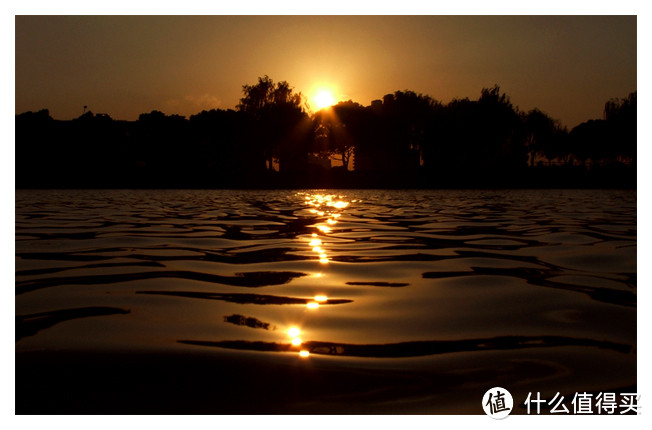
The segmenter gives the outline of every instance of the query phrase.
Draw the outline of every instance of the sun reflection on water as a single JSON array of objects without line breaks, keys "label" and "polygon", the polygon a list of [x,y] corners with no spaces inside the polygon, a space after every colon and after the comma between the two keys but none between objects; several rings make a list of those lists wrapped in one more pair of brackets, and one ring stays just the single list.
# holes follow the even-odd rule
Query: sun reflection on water
[{"label": "sun reflection on water", "polygon": [[[332,233],[342,215],[342,211],[350,205],[350,202],[346,201],[344,196],[323,194],[303,193],[297,193],[304,196],[304,203],[309,206],[309,212],[320,217],[327,218],[313,225],[317,231],[310,234],[307,240],[308,245],[312,251],[317,255],[317,261],[324,266],[324,270],[328,270],[328,265],[331,260],[328,256],[327,250],[328,244],[328,235]],[[320,309],[321,305],[328,303],[328,297],[323,294],[317,294],[313,299],[306,302],[306,310],[315,310]],[[299,337],[301,330],[297,327],[291,327],[288,331],[291,341],[291,345],[295,347],[302,345],[302,341]],[[309,357],[310,353],[308,350],[299,350],[299,356],[303,358]],[[326,275],[320,271],[313,275],[319,278]]]},{"label": "sun reflection on water", "polygon": [[[344,199],[344,196],[340,196],[324,194],[305,194],[304,199],[305,203],[310,206],[309,212],[317,215],[321,217],[323,216],[327,217],[324,222],[318,223],[314,226],[322,235],[326,235],[330,234],[337,223],[342,214],[339,212],[348,207],[350,203]],[[319,263],[322,264],[327,264],[331,261],[324,247],[325,243],[319,237],[319,233],[312,233],[311,236],[313,239],[309,240],[309,244],[312,248],[312,251],[317,254]],[[303,195],[303,193],[298,194]]]},{"label": "sun reflection on water", "polygon": [[301,345],[302,341],[299,337],[301,331],[298,327],[294,326],[290,327],[287,331],[288,335],[290,338],[291,345],[297,347]]}]

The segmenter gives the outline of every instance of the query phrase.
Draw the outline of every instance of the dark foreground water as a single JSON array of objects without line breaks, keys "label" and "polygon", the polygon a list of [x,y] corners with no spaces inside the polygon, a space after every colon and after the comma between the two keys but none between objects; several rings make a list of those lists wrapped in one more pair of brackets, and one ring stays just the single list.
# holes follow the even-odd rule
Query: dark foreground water
[{"label": "dark foreground water", "polygon": [[482,413],[482,395],[493,386],[509,389],[520,414],[529,391],[551,400],[558,391],[569,406],[575,392],[636,392],[636,193],[632,191],[515,191],[140,191],[16,191],[16,405],[18,413]]}]

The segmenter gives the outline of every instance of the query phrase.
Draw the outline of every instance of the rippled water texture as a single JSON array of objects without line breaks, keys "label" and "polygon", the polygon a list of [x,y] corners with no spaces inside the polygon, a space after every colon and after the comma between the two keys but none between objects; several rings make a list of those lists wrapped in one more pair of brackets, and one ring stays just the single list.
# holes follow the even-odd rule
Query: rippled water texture
[{"label": "rippled water texture", "polygon": [[133,412],[296,413],[482,413],[480,402],[485,390],[497,385],[509,389],[518,404],[533,390],[544,394],[630,390],[636,389],[636,192],[630,191],[165,191],[16,191],[16,334],[18,411],[45,411],[61,385],[96,392],[96,400],[83,396],[59,406],[68,411]]}]

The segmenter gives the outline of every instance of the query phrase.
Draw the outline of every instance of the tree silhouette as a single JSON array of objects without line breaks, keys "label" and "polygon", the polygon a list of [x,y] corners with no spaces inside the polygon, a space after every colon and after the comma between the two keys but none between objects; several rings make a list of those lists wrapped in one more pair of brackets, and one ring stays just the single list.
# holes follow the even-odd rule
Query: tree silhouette
[{"label": "tree silhouette", "polygon": [[633,92],[623,99],[612,99],[605,104],[604,113],[604,117],[610,126],[611,137],[613,141],[619,141],[618,149],[609,155],[629,161],[634,162],[636,154],[637,132],[636,128],[637,122],[637,93]]},{"label": "tree silhouette", "polygon": [[297,163],[293,158],[292,148],[301,142],[304,135],[298,136],[294,133],[298,127],[303,132],[309,129],[306,122],[307,116],[302,106],[303,100],[301,93],[295,93],[286,80],[275,84],[272,79],[266,75],[258,78],[258,83],[254,85],[243,85],[244,96],[236,108],[250,117],[253,136],[250,148],[256,153],[255,157],[264,162],[265,169],[269,170],[273,169],[275,159],[279,160],[279,166],[285,164],[289,168]]},{"label": "tree silhouette", "polygon": [[526,156],[523,144],[521,118],[507,96],[500,92],[498,85],[491,88],[483,88],[477,101],[466,99],[455,99],[444,106],[434,106],[432,120],[428,123],[424,166],[431,181],[444,184],[451,183],[468,186],[489,181],[507,183],[525,167]]},{"label": "tree silhouette", "polygon": [[364,111],[364,107],[350,100],[348,101],[340,102],[330,108],[324,109],[316,113],[314,117],[315,143],[315,152],[319,153],[322,157],[328,157],[341,162],[344,170],[348,172],[356,146],[356,135],[358,131],[356,128],[355,118]]},{"label": "tree silhouette", "polygon": [[396,91],[393,95],[385,97],[381,116],[385,119],[389,140],[388,155],[395,163],[395,170],[404,172],[417,170],[423,161],[423,154],[426,142],[430,139],[430,122],[440,104],[429,96],[415,93],[406,89],[405,91]]},{"label": "tree silhouette", "polygon": [[[243,85],[243,96],[235,111],[216,109],[201,112],[188,118],[178,115],[167,115],[157,110],[141,114],[137,121],[115,121],[108,115],[86,111],[75,120],[55,121],[46,110],[16,115],[16,187],[229,187],[234,188],[330,186],[361,187],[598,186],[632,187],[636,185],[636,92],[622,99],[613,98],[604,104],[604,119],[590,120],[576,126],[569,132],[539,108],[525,113],[518,111],[498,86],[482,89],[478,100],[456,99],[444,105],[431,97],[406,90],[389,94],[365,107],[351,100],[337,104],[308,117],[303,98],[285,80],[275,84],[268,76],[263,76],[254,85]],[[337,170],[312,158],[313,154],[343,163]]]},{"label": "tree silhouette", "polygon": [[552,141],[558,126],[556,122],[545,113],[535,108],[526,114],[523,120],[525,131],[525,146],[528,152],[529,158],[529,163],[530,167],[534,167],[536,158],[538,154],[544,154],[548,157],[553,157],[554,151]]},{"label": "tree silhouette", "polygon": [[548,166],[552,166],[554,160],[558,160],[563,165],[568,166],[570,162],[570,158],[571,154],[569,144],[569,133],[567,129],[563,127],[555,120],[555,128],[552,135],[543,148],[543,154],[548,161]]}]

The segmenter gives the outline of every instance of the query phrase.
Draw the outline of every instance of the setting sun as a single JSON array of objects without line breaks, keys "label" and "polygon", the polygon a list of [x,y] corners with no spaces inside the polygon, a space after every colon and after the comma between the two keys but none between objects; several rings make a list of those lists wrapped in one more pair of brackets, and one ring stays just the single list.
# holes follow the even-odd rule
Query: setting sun
[{"label": "setting sun", "polygon": [[325,89],[317,92],[314,97],[314,101],[315,105],[318,110],[328,107],[332,106],[335,102],[335,98],[331,91]]}]

